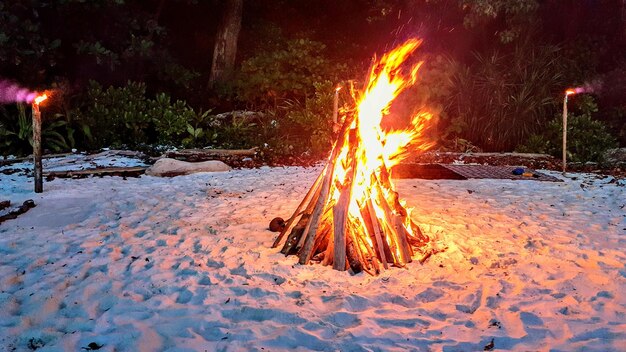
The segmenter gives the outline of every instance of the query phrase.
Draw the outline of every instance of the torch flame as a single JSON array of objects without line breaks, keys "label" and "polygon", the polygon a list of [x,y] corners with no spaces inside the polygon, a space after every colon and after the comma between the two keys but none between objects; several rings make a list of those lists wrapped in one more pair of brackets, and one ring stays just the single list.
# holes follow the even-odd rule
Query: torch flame
[{"label": "torch flame", "polygon": [[575,89],[567,89],[565,92],[566,96],[573,95],[577,93]]},{"label": "torch flame", "polygon": [[33,103],[38,106],[39,105],[48,98],[47,94],[45,93],[41,95],[39,95],[35,98]]}]

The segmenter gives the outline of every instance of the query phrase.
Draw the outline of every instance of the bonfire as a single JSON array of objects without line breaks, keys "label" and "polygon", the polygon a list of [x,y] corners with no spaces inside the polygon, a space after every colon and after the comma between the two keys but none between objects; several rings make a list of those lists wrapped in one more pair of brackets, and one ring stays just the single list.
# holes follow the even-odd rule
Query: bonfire
[{"label": "bonfire", "polygon": [[431,146],[422,136],[426,121],[431,119],[431,113],[421,112],[412,117],[410,127],[404,130],[387,130],[382,124],[394,99],[408,87],[415,84],[422,61],[414,65],[407,65],[406,61],[421,44],[421,40],[411,39],[383,56],[371,67],[368,83],[356,106],[355,112],[345,117],[343,124],[324,168],[273,244],[277,248],[289,232],[281,251],[286,255],[298,255],[300,265],[316,261],[342,271],[350,269],[355,273],[365,271],[374,275],[390,265],[401,267],[418,257],[423,262],[432,252],[429,237],[422,233],[412,219],[395,189],[391,179],[390,169],[404,159],[411,153],[424,150]]}]

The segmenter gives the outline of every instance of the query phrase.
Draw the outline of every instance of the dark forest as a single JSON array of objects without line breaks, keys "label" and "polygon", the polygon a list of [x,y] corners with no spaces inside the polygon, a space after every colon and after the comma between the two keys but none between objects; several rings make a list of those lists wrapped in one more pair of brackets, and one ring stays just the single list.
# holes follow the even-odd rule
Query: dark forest
[{"label": "dark forest", "polygon": [[[169,0],[140,1],[22,0],[0,2],[0,77],[6,82],[39,91],[49,90],[53,97],[45,108],[44,134],[48,136],[45,147],[52,152],[74,148],[91,150],[103,147],[150,148],[157,146],[209,147],[263,147],[270,154],[323,156],[328,151],[333,132],[329,124],[335,86],[359,85],[365,78],[372,58],[413,37],[424,39],[418,55],[424,63],[418,84],[401,98],[397,116],[419,109],[429,109],[438,117],[428,132],[440,150],[520,151],[559,154],[559,115],[565,89],[585,86],[585,93],[571,97],[573,158],[584,161],[600,159],[602,150],[626,143],[626,2],[614,0],[556,1],[518,0],[365,0],[335,1],[239,0],[217,1]],[[27,110],[22,104],[0,105],[0,150],[4,155],[29,153]],[[349,112],[353,103],[347,89],[341,90],[341,112]],[[224,113],[244,110],[251,112],[238,117]]]}]

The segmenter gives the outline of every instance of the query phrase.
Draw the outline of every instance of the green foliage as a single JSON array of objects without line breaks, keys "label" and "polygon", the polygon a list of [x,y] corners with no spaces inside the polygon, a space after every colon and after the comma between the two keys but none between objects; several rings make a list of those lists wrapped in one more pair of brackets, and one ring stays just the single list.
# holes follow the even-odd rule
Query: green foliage
[{"label": "green foliage", "polygon": [[170,97],[166,93],[161,93],[156,96],[155,100],[148,101],[148,115],[154,126],[156,133],[158,142],[167,145],[179,145],[184,135],[187,131],[187,126],[189,122],[195,118],[195,113],[192,108],[188,106],[186,102],[179,100],[172,103]]},{"label": "green foliage", "polygon": [[264,51],[246,60],[242,64],[240,77],[237,81],[238,93],[239,98],[245,101],[258,103],[275,107],[280,100],[285,98],[298,99],[313,95],[315,91],[315,84],[337,76],[339,72],[346,69],[345,66],[331,64],[329,60],[323,55],[325,48],[324,44],[307,39],[290,40],[281,48],[269,51]]},{"label": "green foliage", "polygon": [[148,102],[145,96],[146,86],[142,83],[130,82],[124,87],[110,87],[105,90],[100,84],[91,80],[88,92],[88,100],[84,118],[89,123],[96,146],[110,146],[119,147],[123,145],[134,146],[148,142],[148,128],[152,119],[148,113]]},{"label": "green foliage", "polygon": [[6,67],[8,71],[22,80],[30,82],[36,79],[39,70],[48,69],[56,65],[60,56],[58,52],[62,40],[49,38],[43,33],[37,1],[0,1],[0,72]]},{"label": "green foliage", "polygon": [[173,101],[167,93],[158,93],[153,100],[146,97],[146,88],[145,83],[129,82],[123,87],[110,87],[105,90],[102,86],[95,82],[91,82],[82,118],[92,127],[91,132],[93,136],[93,147],[120,147],[124,146],[135,147],[147,144],[157,143],[168,146],[199,146],[206,141],[206,131],[210,122],[210,111],[196,113],[185,101],[179,100]]},{"label": "green foliage", "polygon": [[[32,153],[32,139],[33,135],[32,116],[24,104],[17,104],[17,112],[16,116],[4,116],[5,123],[0,123],[0,153],[3,155],[27,155]],[[62,133],[67,121],[53,119],[47,120],[45,115],[43,115],[42,128],[42,149],[54,152],[67,151],[70,147]]]},{"label": "green foliage", "polygon": [[528,28],[533,19],[531,15],[539,8],[539,2],[536,0],[461,0],[461,6],[466,12],[464,20],[464,25],[468,28],[474,28],[481,24],[500,18],[507,24],[496,33],[501,43],[511,43],[520,36],[521,32]]},{"label": "green foliage", "polygon": [[332,132],[333,125],[332,120],[334,93],[335,95],[335,87],[331,81],[322,82],[314,84],[315,90],[313,97],[309,98],[305,98],[303,103],[297,100],[287,101],[283,107],[286,112],[284,121],[286,125],[283,129],[285,139],[296,153],[308,152],[317,156],[323,156],[330,148],[332,140]]},{"label": "green foliage", "polygon": [[[567,150],[568,160],[575,162],[599,162],[603,161],[603,156],[606,150],[617,146],[616,140],[609,132],[606,125],[600,121],[594,119],[593,116],[598,110],[597,105],[591,96],[583,95],[577,98],[577,110],[580,112],[568,116]],[[537,134],[532,136],[516,149],[519,151],[528,152],[548,153],[557,157],[562,156],[562,136],[563,130],[562,115],[557,115],[557,117],[549,122],[543,134]]]},{"label": "green foliage", "polygon": [[214,143],[218,133],[211,133],[210,128],[210,123],[215,117],[210,114],[212,110],[210,109],[204,112],[201,110],[197,113],[195,113],[192,119],[186,125],[187,136],[181,141],[185,147],[190,147],[197,148],[206,145],[207,139],[210,138],[209,143]]},{"label": "green foliage", "polygon": [[418,77],[416,83],[395,100],[392,106],[392,112],[406,116],[404,123],[408,125],[408,120],[420,111],[430,112],[435,118],[429,122],[429,127],[425,132],[430,140],[438,141],[440,145],[446,144],[448,140],[454,140],[461,131],[463,127],[458,118],[452,116],[447,113],[454,90],[454,78],[460,69],[459,63],[447,57],[439,55],[424,57],[424,63],[418,72]]},{"label": "green foliage", "polygon": [[551,46],[518,46],[514,52],[506,55],[495,52],[488,56],[477,54],[474,65],[460,69],[455,76],[455,86],[452,103],[446,110],[449,115],[459,119],[458,123],[463,127],[459,137],[473,142],[483,149],[492,150],[510,150],[532,134],[538,132],[547,121],[547,116],[551,116],[556,109],[558,102],[552,98],[563,88],[561,69],[558,54],[558,48]]},{"label": "green foliage", "polygon": [[553,143],[547,140],[546,135],[534,134],[529,136],[526,141],[516,147],[515,151],[521,153],[531,153],[550,154],[550,150]]},{"label": "green foliage", "polygon": [[75,46],[78,54],[84,54],[93,57],[97,65],[105,65],[109,67],[109,69],[114,70],[120,63],[119,54],[107,48],[99,41],[93,42],[89,42],[81,40]]}]

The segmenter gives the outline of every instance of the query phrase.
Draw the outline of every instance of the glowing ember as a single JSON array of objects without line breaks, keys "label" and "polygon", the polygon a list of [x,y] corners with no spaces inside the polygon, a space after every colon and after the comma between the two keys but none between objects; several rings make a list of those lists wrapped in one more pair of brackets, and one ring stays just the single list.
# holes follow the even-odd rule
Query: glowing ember
[{"label": "glowing ember", "polygon": [[275,242],[276,246],[295,218],[302,216],[292,231],[283,249],[284,254],[299,254],[301,264],[307,263],[309,259],[318,260],[339,270],[345,270],[347,266],[357,272],[362,269],[372,273],[378,273],[381,264],[386,268],[388,263],[401,266],[411,261],[416,249],[425,257],[429,254],[426,246],[429,240],[412,221],[394,189],[388,170],[407,157],[411,152],[422,151],[432,145],[421,138],[425,122],[431,119],[431,114],[424,112],[416,114],[411,121],[411,127],[405,130],[386,131],[381,125],[388,113],[393,100],[408,87],[415,83],[421,62],[407,69],[405,61],[421,44],[420,40],[412,39],[385,55],[373,66],[365,92],[357,105],[356,114],[347,117],[326,167],[301,205],[308,201],[308,205],[301,214],[300,209],[296,210],[288,225]]},{"label": "glowing ember", "polygon": [[48,98],[47,94],[43,93],[45,94],[39,95],[36,97],[35,98],[33,102],[35,105],[39,105]]},{"label": "glowing ember", "polygon": [[566,90],[565,92],[566,96],[583,93],[587,92],[587,89],[584,87],[577,87],[575,88],[571,88]]}]

